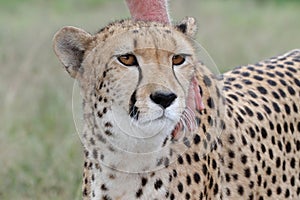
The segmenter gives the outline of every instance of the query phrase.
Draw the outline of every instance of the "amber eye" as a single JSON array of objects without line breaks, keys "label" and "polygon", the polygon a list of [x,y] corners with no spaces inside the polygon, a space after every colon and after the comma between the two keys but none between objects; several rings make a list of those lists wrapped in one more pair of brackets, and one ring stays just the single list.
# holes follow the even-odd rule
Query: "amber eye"
[{"label": "amber eye", "polygon": [[136,66],[138,65],[136,57],[132,54],[124,54],[126,55],[122,55],[117,58],[119,62],[126,66]]},{"label": "amber eye", "polygon": [[176,65],[180,65],[184,63],[185,61],[185,57],[182,55],[174,55],[172,58],[172,64],[176,66]]}]

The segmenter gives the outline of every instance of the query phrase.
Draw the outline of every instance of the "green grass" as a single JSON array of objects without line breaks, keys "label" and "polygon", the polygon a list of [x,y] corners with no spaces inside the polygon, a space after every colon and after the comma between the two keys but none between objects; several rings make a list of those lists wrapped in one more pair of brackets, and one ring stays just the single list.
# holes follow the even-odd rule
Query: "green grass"
[{"label": "green grass", "polygon": [[[1,104],[0,125],[0,199],[62,199],[80,199],[81,178],[83,161],[81,144],[74,126],[71,106],[73,81],[64,71],[54,55],[51,44],[54,33],[63,26],[70,25],[81,27],[91,32],[95,32],[110,21],[130,16],[123,1],[89,0],[85,1],[75,0],[58,1],[18,0],[0,0],[0,100]],[[255,62],[284,52],[296,48],[300,48],[300,15],[299,11],[300,5],[297,1],[251,1],[223,1],[175,0],[170,2],[172,14],[175,21],[179,20],[187,15],[196,17],[199,25],[197,41],[205,47],[212,57],[222,72],[235,66]]]}]

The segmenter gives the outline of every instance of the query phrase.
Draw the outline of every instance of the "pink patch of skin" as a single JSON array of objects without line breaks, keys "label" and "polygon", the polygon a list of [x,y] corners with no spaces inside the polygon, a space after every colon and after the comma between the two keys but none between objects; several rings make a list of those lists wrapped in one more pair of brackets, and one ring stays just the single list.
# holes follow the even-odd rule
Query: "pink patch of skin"
[{"label": "pink patch of skin", "polygon": [[133,20],[154,21],[164,23],[170,23],[170,20],[167,8],[168,8],[167,1],[168,0],[126,0],[127,5],[129,9]]},{"label": "pink patch of skin", "polygon": [[[187,100],[187,105],[186,105],[188,110],[193,111],[190,113],[194,114],[198,109],[198,111],[202,111],[205,107],[203,103],[202,98],[200,94],[200,91],[198,83],[196,78],[194,76],[191,81],[191,83],[189,87],[188,96],[186,102]],[[179,133],[183,126],[181,121],[175,127],[175,128],[172,133],[173,139],[177,140],[178,139],[179,139],[181,135]],[[195,126],[191,126],[191,124],[187,124],[188,126],[189,131],[194,131]]]}]

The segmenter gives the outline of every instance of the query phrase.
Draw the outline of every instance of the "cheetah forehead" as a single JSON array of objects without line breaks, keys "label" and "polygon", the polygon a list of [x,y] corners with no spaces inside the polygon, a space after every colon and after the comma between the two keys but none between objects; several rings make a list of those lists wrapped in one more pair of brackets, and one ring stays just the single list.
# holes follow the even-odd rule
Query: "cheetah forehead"
[{"label": "cheetah forehead", "polygon": [[[116,51],[121,54],[131,49],[144,48],[164,48],[170,51],[179,51],[186,52],[190,50],[190,46],[185,45],[191,41],[195,33],[196,27],[194,20],[187,20],[187,19],[176,25],[167,24],[163,24],[158,22],[152,22],[125,20],[121,20],[110,24],[103,28],[95,35],[96,40],[96,45],[105,43],[111,47],[116,46],[118,47]],[[122,44],[128,44],[125,48]],[[129,45],[132,48],[126,49]]]}]

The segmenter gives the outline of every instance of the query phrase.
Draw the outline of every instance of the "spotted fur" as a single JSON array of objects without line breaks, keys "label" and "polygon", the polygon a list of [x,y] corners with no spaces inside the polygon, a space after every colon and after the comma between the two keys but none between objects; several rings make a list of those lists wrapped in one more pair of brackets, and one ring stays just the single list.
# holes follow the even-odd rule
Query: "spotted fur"
[{"label": "spotted fur", "polygon": [[[54,50],[68,72],[79,81],[82,92],[85,125],[81,137],[85,152],[85,158],[83,178],[83,199],[100,199],[104,200],[123,199],[239,199],[300,199],[300,119],[299,114],[300,80],[300,50],[295,50],[281,56],[276,57],[251,65],[239,67],[220,76],[213,75],[197,58],[192,38],[196,29],[193,18],[188,18],[176,27],[155,22],[133,22],[129,20],[123,20],[109,25],[94,35],[73,27],[65,27],[57,33],[54,40]],[[197,81],[205,109],[186,114],[190,83],[195,77]],[[177,95],[165,109],[166,115],[162,119],[156,120],[163,100],[153,100],[153,95],[160,91]],[[138,64],[134,66],[123,66],[117,59],[118,55],[135,54]],[[178,66],[169,65],[172,55],[188,55],[186,64]],[[179,130],[180,138],[176,140],[171,133],[181,119],[188,125]],[[149,139],[140,139],[156,131],[159,133]],[[163,127],[159,132],[155,129],[163,123]],[[195,125],[196,129],[190,128],[191,124]],[[122,132],[131,133],[130,137]]]}]

